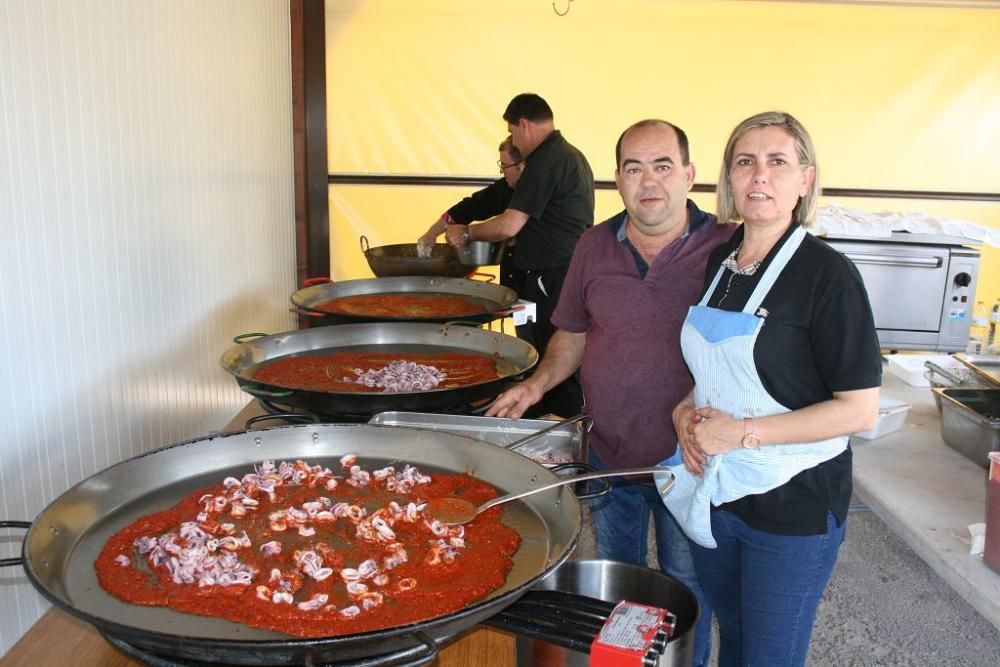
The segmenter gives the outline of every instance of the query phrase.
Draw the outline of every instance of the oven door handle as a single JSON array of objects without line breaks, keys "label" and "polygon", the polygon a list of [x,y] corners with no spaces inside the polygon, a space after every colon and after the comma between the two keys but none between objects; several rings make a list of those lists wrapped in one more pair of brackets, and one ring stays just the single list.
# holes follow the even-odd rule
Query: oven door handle
[{"label": "oven door handle", "polygon": [[897,266],[903,266],[927,268],[940,268],[943,264],[942,257],[900,256],[885,255],[862,253],[844,252],[844,255],[857,264],[867,264]]}]

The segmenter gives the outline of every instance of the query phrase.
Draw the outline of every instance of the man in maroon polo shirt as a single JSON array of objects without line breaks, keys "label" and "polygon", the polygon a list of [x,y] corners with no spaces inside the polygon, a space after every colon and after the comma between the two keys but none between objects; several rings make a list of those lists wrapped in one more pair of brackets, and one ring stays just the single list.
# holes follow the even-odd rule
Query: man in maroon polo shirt
[{"label": "man in maroon polo shirt", "polygon": [[[694,182],[695,166],[690,162],[687,138],[682,129],[662,120],[643,120],[626,129],[616,145],[616,182],[626,210],[585,232],[576,247],[552,321],[558,328],[537,371],[525,382],[501,395],[487,414],[518,418],[547,391],[579,368],[588,412],[595,421],[590,437],[591,463],[601,468],[612,469],[654,465],[673,456],[680,457],[670,412],[694,385],[681,354],[678,336],[689,306],[697,302],[703,286],[707,258],[711,250],[728,239],[736,227],[700,210],[687,196]],[[600,557],[645,565],[648,520],[653,513],[660,569],[692,588],[703,608],[696,631],[694,665],[706,664],[709,655],[711,612],[697,582],[686,538],[662,503],[651,482],[615,478],[613,493],[590,502]]]}]

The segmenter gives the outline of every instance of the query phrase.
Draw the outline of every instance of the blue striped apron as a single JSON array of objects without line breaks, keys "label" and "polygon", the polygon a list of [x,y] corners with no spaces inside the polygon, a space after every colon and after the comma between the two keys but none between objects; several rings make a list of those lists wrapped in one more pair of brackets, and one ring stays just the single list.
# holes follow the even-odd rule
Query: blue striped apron
[{"label": "blue striped apron", "polygon": [[[755,343],[766,321],[767,313],[758,309],[778,277],[805,238],[806,231],[799,226],[787,239],[770,264],[741,312],[732,312],[706,306],[726,269],[721,267],[700,303],[690,308],[681,332],[681,344],[684,358],[695,379],[694,401],[697,408],[710,407],[727,413],[738,419],[757,418],[790,412],[767,392],[757,372],[753,355]],[[707,548],[717,547],[711,532],[710,508],[748,495],[764,493],[784,484],[796,474],[837,456],[847,448],[848,436],[842,436],[820,441],[765,446],[755,450],[739,448],[722,455],[710,456],[703,476],[692,475],[683,465],[670,466],[677,482],[662,499],[690,539]]]}]

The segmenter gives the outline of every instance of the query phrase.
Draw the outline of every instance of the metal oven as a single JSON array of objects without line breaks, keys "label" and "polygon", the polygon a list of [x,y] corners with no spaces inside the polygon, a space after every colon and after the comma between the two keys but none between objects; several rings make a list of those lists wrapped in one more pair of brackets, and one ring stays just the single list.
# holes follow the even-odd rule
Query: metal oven
[{"label": "metal oven", "polygon": [[824,237],[826,241],[853,261],[861,275],[869,295],[881,348],[895,350],[965,351],[967,345],[981,253],[969,239],[943,235],[894,232],[892,237],[883,239],[831,236]]}]

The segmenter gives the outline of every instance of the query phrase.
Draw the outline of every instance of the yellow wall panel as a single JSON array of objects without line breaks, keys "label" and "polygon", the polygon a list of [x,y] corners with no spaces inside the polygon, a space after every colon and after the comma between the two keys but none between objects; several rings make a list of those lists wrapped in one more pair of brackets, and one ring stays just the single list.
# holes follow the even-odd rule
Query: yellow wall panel
[{"label": "yellow wall panel", "polygon": [[579,0],[562,19],[542,0],[512,0],[502,3],[443,0],[329,3],[328,66],[331,171],[338,172],[441,174],[481,174],[482,152],[491,152],[505,129],[500,114],[513,94],[531,89],[552,103],[558,125],[590,158],[598,178],[610,178],[613,168],[612,145],[623,127],[644,116],[663,116],[689,131],[702,182],[714,182],[725,137],[739,119],[763,109],[784,108],[798,115],[813,133],[823,160],[826,185],[838,187],[994,191],[1000,161],[1000,11],[823,3],[725,2],[675,2],[643,0]]},{"label": "yellow wall panel", "polygon": [[[1000,11],[995,9],[740,1],[576,0],[566,17],[557,17],[548,1],[386,0],[327,2],[327,55],[331,173],[438,175],[494,175],[497,144],[506,131],[500,115],[512,95],[529,90],[543,95],[554,108],[557,127],[588,156],[598,180],[613,178],[615,139],[628,124],[652,115],[674,121],[688,131],[699,183],[715,183],[726,136],[738,120],[757,111],[779,107],[795,113],[812,132],[819,153],[822,183],[825,187],[976,192],[1000,192]],[[333,272],[344,278],[370,275],[358,248],[358,235],[365,232],[373,244],[412,241],[447,207],[473,188],[336,186],[331,189]],[[920,200],[836,199],[837,203],[871,210],[926,211],[1000,228],[1000,204]],[[990,301],[1000,295],[1000,250],[986,248],[978,298]],[[597,192],[598,221],[622,208],[616,192]],[[714,210],[713,195],[696,195],[699,205]]]}]

